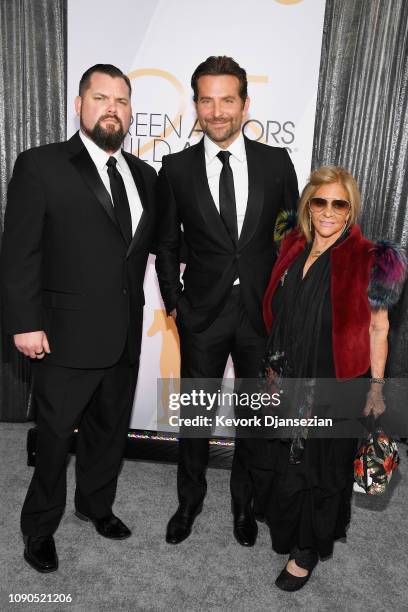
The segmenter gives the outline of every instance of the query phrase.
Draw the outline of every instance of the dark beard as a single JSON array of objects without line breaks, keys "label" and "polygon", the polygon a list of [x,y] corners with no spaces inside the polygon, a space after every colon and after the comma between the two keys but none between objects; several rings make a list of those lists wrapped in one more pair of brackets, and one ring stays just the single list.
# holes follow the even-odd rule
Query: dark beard
[{"label": "dark beard", "polygon": [[98,147],[107,152],[116,151],[120,148],[125,136],[121,122],[119,128],[114,131],[107,130],[103,128],[99,121],[95,125],[92,130],[88,130],[83,124],[81,128],[85,133]]}]

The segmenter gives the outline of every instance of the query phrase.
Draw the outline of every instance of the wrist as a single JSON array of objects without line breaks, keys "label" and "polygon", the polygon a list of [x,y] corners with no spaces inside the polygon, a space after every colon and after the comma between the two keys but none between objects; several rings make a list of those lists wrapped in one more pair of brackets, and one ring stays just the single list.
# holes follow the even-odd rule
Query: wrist
[{"label": "wrist", "polygon": [[383,386],[378,384],[374,384],[371,384],[369,391],[370,394],[375,395],[379,395],[383,396]]},{"label": "wrist", "polygon": [[370,378],[370,382],[372,385],[374,384],[378,386],[383,386],[385,383],[386,382],[384,377],[372,377]]}]

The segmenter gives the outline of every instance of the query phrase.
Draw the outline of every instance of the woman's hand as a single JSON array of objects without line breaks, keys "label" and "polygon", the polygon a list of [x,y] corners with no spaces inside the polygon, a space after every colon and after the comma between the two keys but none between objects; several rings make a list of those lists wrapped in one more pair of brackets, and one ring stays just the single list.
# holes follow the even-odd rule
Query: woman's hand
[{"label": "woman's hand", "polygon": [[270,367],[265,368],[266,388],[267,391],[271,396],[276,393],[280,394],[280,390],[277,385],[279,383],[279,374],[275,371]]},{"label": "woman's hand", "polygon": [[377,383],[372,383],[371,387],[367,394],[366,402],[365,407],[363,411],[363,415],[366,416],[372,414],[376,420],[380,415],[384,413],[385,409],[385,403],[382,391],[382,385]]},{"label": "woman's hand", "polygon": [[272,381],[278,378],[278,374],[270,367],[267,367],[265,370],[265,374],[267,379],[271,381]]}]

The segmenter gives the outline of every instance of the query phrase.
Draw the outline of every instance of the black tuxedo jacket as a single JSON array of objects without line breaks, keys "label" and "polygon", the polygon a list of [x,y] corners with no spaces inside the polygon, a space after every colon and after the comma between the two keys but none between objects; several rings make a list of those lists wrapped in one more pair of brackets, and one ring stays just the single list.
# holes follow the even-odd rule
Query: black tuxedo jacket
[{"label": "black tuxedo jacket", "polygon": [[39,147],[23,152],[18,156],[9,186],[1,258],[2,310],[4,330],[8,335],[44,329],[49,339],[51,352],[45,359],[50,363],[67,367],[90,368],[108,367],[118,361],[128,337],[129,354],[133,362],[138,358],[141,340],[144,274],[156,220],[154,203],[156,174],[152,168],[131,154],[123,152],[136,184],[144,210],[130,245],[126,244],[115,218],[110,197],[78,133],[68,141]]},{"label": "black tuxedo jacket", "polygon": [[[158,182],[159,226],[156,265],[162,296],[168,312],[177,307],[177,321],[192,331],[202,331],[210,325],[222,308],[231,291],[235,278],[239,276],[242,296],[247,313],[254,328],[261,334],[266,334],[262,316],[262,300],[276,255],[273,240],[274,227],[278,212],[282,209],[295,209],[298,197],[297,179],[290,157],[285,149],[272,147],[245,138],[249,183],[247,208],[243,226],[237,246],[232,240],[222,221],[211,195],[206,174],[204,141],[175,154],[164,156]],[[186,245],[186,266],[183,277],[184,289],[180,281],[179,254],[182,237],[181,224]]]}]

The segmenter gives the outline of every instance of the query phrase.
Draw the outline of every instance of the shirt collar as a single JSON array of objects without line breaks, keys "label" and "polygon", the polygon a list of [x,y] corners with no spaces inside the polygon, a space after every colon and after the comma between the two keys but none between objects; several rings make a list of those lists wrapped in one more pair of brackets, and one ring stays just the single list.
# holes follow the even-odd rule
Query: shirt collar
[{"label": "shirt collar", "polygon": [[[243,162],[246,160],[246,156],[245,143],[243,135],[241,131],[240,132],[236,139],[229,145],[227,149],[238,161]],[[224,150],[214,142],[206,135],[204,137],[204,145],[207,164],[208,163],[212,162],[217,155],[219,151]]]},{"label": "shirt collar", "polygon": [[123,157],[120,149],[119,149],[111,155],[110,155],[93,142],[89,137],[80,130],[79,134],[82,141],[93,161],[98,170],[98,171],[102,171],[108,160],[110,156],[115,157],[118,163],[119,167],[123,167]]}]

